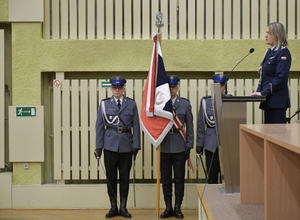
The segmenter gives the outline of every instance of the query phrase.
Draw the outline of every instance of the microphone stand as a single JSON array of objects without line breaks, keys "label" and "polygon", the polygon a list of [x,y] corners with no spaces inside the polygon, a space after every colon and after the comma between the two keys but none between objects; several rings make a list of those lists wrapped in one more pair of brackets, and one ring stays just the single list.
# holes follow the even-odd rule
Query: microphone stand
[{"label": "microphone stand", "polygon": [[290,124],[291,119],[300,112],[300,109],[299,109],[295,112],[296,113],[289,118],[286,118],[288,124]]}]

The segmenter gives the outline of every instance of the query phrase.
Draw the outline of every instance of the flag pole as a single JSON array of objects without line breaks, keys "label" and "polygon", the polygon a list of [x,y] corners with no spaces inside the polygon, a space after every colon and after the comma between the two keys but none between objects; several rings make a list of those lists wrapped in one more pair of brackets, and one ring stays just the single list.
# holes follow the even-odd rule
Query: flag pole
[{"label": "flag pole", "polygon": [[[161,146],[159,143],[159,145],[157,148],[157,179],[156,196],[156,216],[157,220],[159,218],[160,202],[160,172],[161,150]],[[161,43],[161,35],[160,28],[164,26],[163,22],[162,24],[163,14],[160,12],[156,14],[156,25],[158,29],[158,38],[160,45]],[[157,58],[157,55],[156,56]]]}]

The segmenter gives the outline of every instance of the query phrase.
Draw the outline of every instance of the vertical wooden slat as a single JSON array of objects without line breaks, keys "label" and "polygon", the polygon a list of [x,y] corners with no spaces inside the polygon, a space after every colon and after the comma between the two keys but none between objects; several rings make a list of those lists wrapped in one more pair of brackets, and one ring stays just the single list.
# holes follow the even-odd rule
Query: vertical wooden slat
[{"label": "vertical wooden slat", "polygon": [[52,30],[52,39],[58,39],[60,38],[59,34],[60,28],[60,22],[59,17],[60,13],[59,8],[59,0],[52,0],[52,28],[51,26]]},{"label": "vertical wooden slat", "polygon": [[170,34],[169,32],[170,36],[170,39],[173,40],[177,39],[177,0],[170,0],[170,17],[169,24]]},{"label": "vertical wooden slat", "polygon": [[269,20],[270,23],[278,21],[277,20],[277,0],[269,0],[269,12],[270,14],[269,19],[270,21]]},{"label": "vertical wooden slat", "polygon": [[151,22],[151,33],[158,33],[158,28],[156,26],[156,15],[159,11],[159,1],[151,1],[151,18],[150,16]]},{"label": "vertical wooden slat", "polygon": [[236,82],[236,95],[239,96],[244,96],[244,80],[242,79],[237,79],[235,80]]},{"label": "vertical wooden slat", "polygon": [[139,0],[133,0],[133,32],[133,39],[141,39],[141,1]]},{"label": "vertical wooden slat", "polygon": [[106,14],[105,12],[106,17],[103,19],[105,19],[106,29],[106,39],[113,39],[114,37],[114,19],[113,14],[114,16],[113,5],[114,1],[106,1]]},{"label": "vertical wooden slat", "polygon": [[[71,80],[71,126],[71,135],[71,141],[72,139],[71,146],[71,150],[69,153],[73,152],[72,153],[72,179],[77,180],[79,179],[79,161],[80,157],[79,142],[79,81],[77,80]],[[67,129],[67,124],[64,124],[65,132]],[[68,122],[64,118],[64,122]],[[67,113],[66,115],[63,116],[67,116]],[[67,134],[66,136],[63,137],[67,137]],[[66,153],[65,151],[63,152]],[[65,149],[65,145],[64,148]]]},{"label": "vertical wooden slat", "polygon": [[232,12],[231,7],[231,0],[224,0],[224,23],[223,21],[224,25],[224,39],[231,39],[231,31],[232,27],[231,22],[232,22],[231,15]]},{"label": "vertical wooden slat", "polygon": [[[287,112],[287,117],[289,117],[291,116],[299,109],[298,104],[298,93],[292,91],[297,91],[298,89],[298,79],[290,79],[289,82],[290,97],[291,107]],[[291,120],[291,124],[295,119],[296,117]]]},{"label": "vertical wooden slat", "polygon": [[215,0],[215,37],[213,38],[218,39],[222,39],[222,31],[223,25],[222,23],[223,21],[222,0]]},{"label": "vertical wooden slat", "polygon": [[43,38],[46,39],[50,39],[50,0],[44,0],[44,14],[43,31]]},{"label": "vertical wooden slat", "polygon": [[179,16],[178,20],[179,24],[179,39],[186,39],[186,35],[187,31],[186,31],[187,16],[186,1],[178,1],[179,5]]},{"label": "vertical wooden slat", "polygon": [[266,13],[268,10],[268,2],[266,1],[261,1],[260,4],[260,26],[259,37],[260,39],[264,39],[266,27],[268,26],[268,13]]},{"label": "vertical wooden slat", "polygon": [[243,15],[242,22],[243,20],[242,27],[242,38],[245,39],[250,39],[250,9],[251,9],[250,4],[250,0],[244,0],[243,3]]},{"label": "vertical wooden slat", "polygon": [[86,7],[85,0],[78,0],[78,34],[79,39],[86,39]]},{"label": "vertical wooden slat", "polygon": [[[89,116],[88,105],[88,81],[86,80],[81,80],[80,83],[80,135],[81,139],[80,146],[81,152],[80,150],[81,160],[80,166],[81,168],[81,179],[87,179],[89,178],[88,171],[89,165],[88,167],[89,157],[89,151],[88,130],[88,120]],[[91,144],[94,143],[93,141]]]},{"label": "vertical wooden slat", "polygon": [[[179,90],[179,94],[178,94],[179,96],[184,98],[188,98],[188,80],[186,79],[181,79],[180,82],[179,86],[180,86]],[[188,178],[189,169],[187,165],[186,167],[185,178]]]},{"label": "vertical wooden slat", "polygon": [[132,39],[132,18],[132,5],[131,0],[124,0],[124,32],[124,39]]},{"label": "vertical wooden slat", "polygon": [[188,39],[194,39],[196,38],[195,33],[196,35],[196,29],[195,31],[196,26],[195,19],[195,1],[188,1],[188,29],[187,27],[188,31]]},{"label": "vertical wooden slat", "polygon": [[63,151],[62,149],[63,155],[63,179],[65,180],[69,180],[70,178],[70,164],[71,166],[70,157],[70,149],[71,151],[70,142],[70,84],[69,86],[70,81],[68,80],[64,80],[63,83],[63,91],[62,96],[63,94],[62,100],[63,98],[62,111],[62,129],[63,133],[62,135],[62,139],[63,147],[62,145]]},{"label": "vertical wooden slat", "polygon": [[77,30],[78,32],[77,27],[77,1],[70,1],[70,10],[69,8],[70,12],[70,39],[77,39],[78,35],[77,37]]},{"label": "vertical wooden slat", "polygon": [[168,5],[168,0],[161,0],[161,13],[163,13],[163,20],[164,26],[162,30],[162,39],[165,40],[169,38],[168,27],[169,21],[168,14],[169,16]]},{"label": "vertical wooden slat", "polygon": [[[259,124],[263,123],[262,118],[262,110],[260,109],[259,108],[260,103],[256,102],[254,104],[254,122],[255,124]],[[255,79],[254,82],[254,91],[256,91],[259,81],[259,79]]]},{"label": "vertical wooden slat", "polygon": [[115,8],[115,39],[119,40],[123,38],[123,7],[123,0],[116,0]]},{"label": "vertical wooden slat", "polygon": [[[53,121],[54,146],[54,179],[57,180],[61,180],[62,178],[62,116],[61,112],[62,104],[61,106],[62,98],[61,93],[62,85],[58,87],[54,86],[53,91],[53,116],[54,122]],[[59,72],[61,73],[56,73],[56,79],[61,81],[59,82],[63,82],[64,74],[65,73]]]},{"label": "vertical wooden slat", "polygon": [[96,139],[95,126],[97,114],[98,107],[97,103],[97,81],[95,80],[89,80],[89,128],[89,133],[90,141],[89,139],[90,145],[89,152],[90,152],[89,156],[90,166],[90,179],[97,179],[98,173],[98,171],[96,165],[96,160],[94,156],[95,147]]},{"label": "vertical wooden slat", "polygon": [[296,30],[297,34],[296,39],[299,39],[300,38],[299,34],[300,36],[300,15],[299,17],[300,11],[300,5],[297,1],[297,8],[296,9],[297,17],[296,24],[297,22]]},{"label": "vertical wooden slat", "polygon": [[69,21],[68,12],[69,14],[68,9],[69,5],[68,1],[61,1],[61,12],[60,10],[61,18],[61,23],[60,21],[61,27],[61,39],[68,39],[69,37],[69,33],[67,32],[69,32],[68,28],[69,30],[68,23]]},{"label": "vertical wooden slat", "polygon": [[105,20],[104,15],[105,15],[104,10],[104,0],[96,0],[97,7],[96,12],[97,16],[97,20],[96,31],[97,39],[104,39],[105,36],[104,35]]},{"label": "vertical wooden slat", "polygon": [[285,28],[286,26],[286,22],[287,18],[286,11],[286,0],[282,0],[278,1],[279,19],[279,23],[280,21],[284,26]]},{"label": "vertical wooden slat", "polygon": [[240,0],[233,0],[233,39],[238,39],[242,38],[240,36],[241,31],[240,30],[240,25],[241,21],[240,10],[241,6],[240,5]]},{"label": "vertical wooden slat", "polygon": [[[248,102],[247,105],[246,110],[247,108],[247,118],[246,120],[247,124],[253,124],[253,104],[252,102]],[[254,92],[253,89],[253,80],[251,79],[245,79],[245,94],[243,95],[248,96],[249,96]]]},{"label": "vertical wooden slat", "polygon": [[4,61],[5,54],[4,56],[5,47],[4,30],[0,30],[0,168],[5,168],[5,120],[5,106],[6,108],[5,101],[5,59]]},{"label": "vertical wooden slat", "polygon": [[288,3],[288,21],[286,28],[287,34],[288,39],[295,39],[295,30],[296,22],[295,24],[296,19],[295,8],[296,7],[295,0],[289,0]]},{"label": "vertical wooden slat", "polygon": [[95,0],[87,0],[87,32],[87,40],[88,38],[90,40],[95,39]]},{"label": "vertical wooden slat", "polygon": [[[134,100],[136,101],[139,117],[140,119],[140,114],[142,106],[142,101],[143,93],[140,91],[143,91],[142,82],[142,80],[140,79],[136,79],[134,85]],[[136,178],[142,179],[143,175],[143,154],[144,153],[141,149],[141,152],[140,150],[136,159],[136,167],[140,167],[140,169],[137,169],[136,172]],[[142,137],[142,129],[140,129],[140,134],[141,136]],[[143,139],[141,137],[141,140]]]},{"label": "vertical wooden slat", "polygon": [[251,3],[252,14],[251,15],[251,39],[259,39],[259,3],[258,5],[259,0],[252,0]]},{"label": "vertical wooden slat", "polygon": [[194,168],[195,172],[192,172],[189,168],[189,179],[194,179],[197,177],[196,166],[196,153],[195,149],[196,147],[195,143],[196,137],[197,123],[196,118],[197,120],[197,92],[194,91],[197,91],[197,80],[193,80],[195,79],[191,80],[190,79],[189,94],[189,99],[192,107],[193,121],[194,135],[194,139],[193,148],[190,153],[190,158]]},{"label": "vertical wooden slat", "polygon": [[196,8],[197,12],[196,14],[197,18],[197,39],[202,40],[204,39],[204,19],[205,21],[204,16],[204,0],[197,0],[197,10]]},{"label": "vertical wooden slat", "polygon": [[150,1],[148,0],[143,0],[142,3],[142,24],[143,22],[142,29],[142,39],[149,39],[151,38],[150,29],[150,9],[149,11],[150,5]]},{"label": "vertical wooden slat", "polygon": [[213,22],[214,18],[213,17],[214,12],[212,11],[214,10],[213,7],[213,1],[206,1],[206,39],[213,39],[213,31],[214,27]]},{"label": "vertical wooden slat", "polygon": [[235,80],[234,79],[230,79],[227,83],[228,90],[227,88],[228,92],[228,94],[235,95],[236,95],[235,86]]}]

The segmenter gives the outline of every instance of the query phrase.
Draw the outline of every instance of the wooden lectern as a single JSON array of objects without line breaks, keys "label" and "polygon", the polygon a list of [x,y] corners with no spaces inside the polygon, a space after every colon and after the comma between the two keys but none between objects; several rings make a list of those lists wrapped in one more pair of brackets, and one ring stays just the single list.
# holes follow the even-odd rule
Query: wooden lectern
[{"label": "wooden lectern", "polygon": [[216,127],[216,131],[219,143],[221,156],[220,157],[222,161],[225,183],[225,193],[240,193],[240,176],[239,131],[239,124],[246,124],[246,102],[261,102],[266,100],[266,98],[262,96],[241,96],[221,95],[220,87],[220,83],[213,83],[211,87],[212,87],[212,101],[214,110]]}]

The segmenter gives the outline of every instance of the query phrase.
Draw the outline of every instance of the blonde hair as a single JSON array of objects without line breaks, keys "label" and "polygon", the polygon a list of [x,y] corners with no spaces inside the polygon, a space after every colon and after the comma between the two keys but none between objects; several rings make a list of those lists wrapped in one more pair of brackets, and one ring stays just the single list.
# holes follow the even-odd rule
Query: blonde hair
[{"label": "blonde hair", "polygon": [[279,49],[279,47],[283,45],[283,46],[287,46],[288,44],[285,29],[283,25],[279,22],[273,22],[268,25],[270,34],[273,35],[275,35],[277,38],[277,49]]}]

